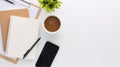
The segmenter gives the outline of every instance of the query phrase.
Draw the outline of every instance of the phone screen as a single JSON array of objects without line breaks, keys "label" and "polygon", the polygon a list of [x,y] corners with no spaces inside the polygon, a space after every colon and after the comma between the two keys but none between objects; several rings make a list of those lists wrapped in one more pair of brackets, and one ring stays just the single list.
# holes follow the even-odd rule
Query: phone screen
[{"label": "phone screen", "polygon": [[36,64],[36,67],[50,67],[59,49],[59,46],[56,45],[50,42],[46,42],[46,43],[40,55]]}]

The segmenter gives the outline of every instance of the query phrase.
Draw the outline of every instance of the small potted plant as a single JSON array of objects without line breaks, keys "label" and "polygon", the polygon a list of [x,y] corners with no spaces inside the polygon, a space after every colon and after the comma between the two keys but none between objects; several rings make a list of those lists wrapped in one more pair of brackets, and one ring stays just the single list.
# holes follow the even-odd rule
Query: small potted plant
[{"label": "small potted plant", "polygon": [[56,11],[55,10],[55,9],[59,9],[60,5],[61,7],[62,2],[57,0],[38,0],[38,2],[39,2],[41,7],[46,10],[47,13],[52,12]]}]

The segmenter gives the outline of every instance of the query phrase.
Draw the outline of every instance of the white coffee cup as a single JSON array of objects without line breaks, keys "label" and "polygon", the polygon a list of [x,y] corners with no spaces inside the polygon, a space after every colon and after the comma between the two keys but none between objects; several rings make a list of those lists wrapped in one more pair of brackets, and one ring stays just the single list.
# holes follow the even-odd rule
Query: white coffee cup
[{"label": "white coffee cup", "polygon": [[43,26],[44,30],[48,33],[53,34],[58,33],[60,31],[61,23],[58,17],[54,16],[48,16],[45,20]]}]

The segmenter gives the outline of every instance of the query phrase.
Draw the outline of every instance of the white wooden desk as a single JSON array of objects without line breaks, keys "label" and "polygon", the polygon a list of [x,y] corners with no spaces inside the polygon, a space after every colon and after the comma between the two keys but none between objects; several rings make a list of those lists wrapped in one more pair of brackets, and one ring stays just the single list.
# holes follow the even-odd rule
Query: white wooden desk
[{"label": "white wooden desk", "polygon": [[[61,21],[62,25],[62,26],[61,30],[59,34],[52,35],[48,34],[41,28],[41,32],[40,35],[42,38],[42,39],[39,43],[36,55],[36,60],[32,61],[20,60],[18,64],[14,65],[14,64],[8,62],[1,59],[0,62],[0,66],[7,67],[35,67],[35,65],[37,58],[39,55],[46,41],[49,40],[59,45],[60,47],[60,49],[52,65],[52,67],[120,67],[120,1],[118,0],[62,0],[63,4],[60,9],[55,12],[48,14],[46,14],[44,10],[42,12],[40,18],[42,23],[43,23],[46,17],[50,15],[55,15],[59,17]],[[33,1],[35,0],[30,0]]]}]

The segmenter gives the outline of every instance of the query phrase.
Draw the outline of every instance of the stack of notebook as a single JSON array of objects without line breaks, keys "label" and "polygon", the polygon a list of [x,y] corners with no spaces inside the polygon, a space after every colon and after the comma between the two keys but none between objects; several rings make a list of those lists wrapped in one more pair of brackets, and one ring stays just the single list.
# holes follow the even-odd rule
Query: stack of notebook
[{"label": "stack of notebook", "polygon": [[[0,18],[1,28],[0,32],[2,29],[2,39],[0,39],[1,43],[0,44],[4,43],[2,44],[4,45],[1,45],[0,46],[0,54],[4,54],[2,53],[5,52],[5,55],[9,57],[15,58],[23,58],[23,56],[27,50],[31,47],[38,38],[39,31],[40,25],[40,21],[36,19],[32,19],[28,18],[29,16],[29,14],[28,9],[16,9],[14,10],[8,10],[0,11]],[[35,49],[35,46],[25,59],[29,59],[33,60],[35,56],[36,47]],[[11,58],[7,59],[9,60]],[[3,52],[1,51],[4,50]],[[3,46],[3,50],[2,47]]]}]

